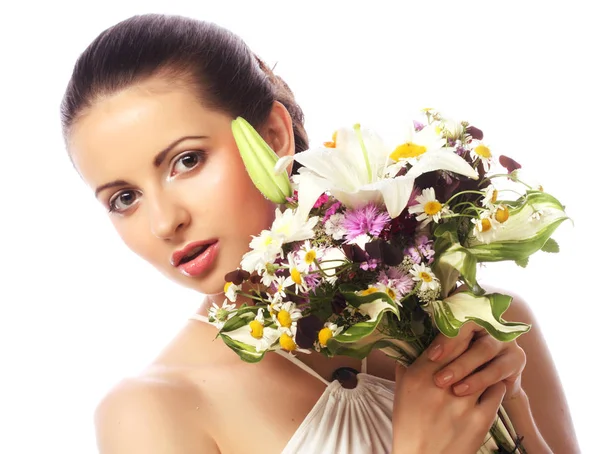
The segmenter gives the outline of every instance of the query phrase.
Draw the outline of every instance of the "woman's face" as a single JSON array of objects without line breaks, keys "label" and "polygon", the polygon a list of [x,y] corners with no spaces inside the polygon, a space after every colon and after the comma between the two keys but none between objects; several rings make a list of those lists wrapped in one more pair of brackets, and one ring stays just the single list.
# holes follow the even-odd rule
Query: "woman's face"
[{"label": "woman's face", "polygon": [[[70,137],[69,149],[76,167],[106,209],[111,221],[128,247],[167,276],[183,285],[207,294],[222,293],[225,274],[238,267],[242,256],[247,250],[251,236],[269,227],[273,219],[274,205],[265,199],[254,186],[247,174],[231,131],[231,117],[203,107],[192,93],[185,89],[161,89],[159,81],[151,81],[125,90],[95,103],[75,124]],[[277,103],[261,132],[275,151],[282,155],[292,153],[294,148],[291,122],[285,109]]]}]

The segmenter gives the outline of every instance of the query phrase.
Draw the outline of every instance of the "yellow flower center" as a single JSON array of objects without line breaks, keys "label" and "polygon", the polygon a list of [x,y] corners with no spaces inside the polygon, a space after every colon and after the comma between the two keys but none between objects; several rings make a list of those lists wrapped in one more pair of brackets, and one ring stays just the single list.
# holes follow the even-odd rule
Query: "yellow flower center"
[{"label": "yellow flower center", "polygon": [[318,334],[318,339],[321,346],[325,347],[327,343],[328,340],[333,337],[333,333],[331,329],[326,327],[320,330]]},{"label": "yellow flower center", "polygon": [[427,202],[424,206],[424,212],[429,215],[432,216],[436,214],[441,211],[442,207],[441,203],[436,200],[435,200]]},{"label": "yellow flower center", "polygon": [[337,144],[337,131],[335,131],[332,136],[332,141],[325,142],[324,145],[325,147],[330,148],[336,148]]},{"label": "yellow flower center", "polygon": [[432,276],[428,273],[424,271],[423,271],[419,273],[419,276],[423,281],[428,283],[432,281],[433,280]]},{"label": "yellow flower center", "polygon": [[489,159],[492,156],[490,150],[487,146],[479,144],[474,150],[475,153],[479,156],[483,158]]},{"label": "yellow flower center", "polygon": [[279,340],[281,347],[285,350],[289,351],[293,351],[297,348],[296,344],[293,339],[289,334],[285,333],[283,333],[280,338]]},{"label": "yellow flower center", "polygon": [[251,330],[251,336],[257,339],[261,339],[263,336],[263,324],[257,320],[252,320],[249,324],[249,326]]},{"label": "yellow flower center", "polygon": [[390,288],[388,288],[390,287],[386,288],[386,292],[391,299],[394,300],[395,300],[396,296],[395,292]]},{"label": "yellow flower center", "polygon": [[292,281],[298,285],[301,285],[302,283],[302,277],[300,271],[296,268],[292,268],[291,273],[290,273]]},{"label": "yellow flower center", "polygon": [[289,312],[285,310],[280,310],[277,315],[277,319],[282,326],[287,328],[291,327],[292,323],[292,321],[291,316]]},{"label": "yellow flower center", "polygon": [[400,145],[390,154],[390,158],[395,161],[399,161],[401,159],[415,158],[423,154],[427,151],[426,147],[415,144],[411,142],[407,142],[407,143]]},{"label": "yellow flower center", "polygon": [[233,282],[226,282],[224,285],[224,292],[227,292],[230,287],[231,287],[232,283]]},{"label": "yellow flower center", "polygon": [[495,214],[495,218],[498,222],[503,223],[507,221],[509,217],[509,211],[507,207],[506,206],[502,206],[500,207],[499,207]]},{"label": "yellow flower center", "polygon": [[365,296],[370,295],[377,292],[378,290],[377,288],[371,287],[370,288],[360,291],[360,296]]},{"label": "yellow flower center", "polygon": [[315,261],[316,257],[316,252],[313,250],[309,250],[311,251],[306,252],[305,257],[304,259],[306,263],[311,264]]},{"label": "yellow flower center", "polygon": [[492,225],[490,219],[486,218],[485,218],[481,220],[479,228],[480,232],[485,232],[489,231],[492,227]]},{"label": "yellow flower center", "polygon": [[497,200],[498,195],[498,191],[494,189],[492,194],[491,203],[495,203]]},{"label": "yellow flower center", "polygon": [[440,135],[442,131],[442,127],[438,125],[438,126],[435,127],[436,134],[439,135]]}]

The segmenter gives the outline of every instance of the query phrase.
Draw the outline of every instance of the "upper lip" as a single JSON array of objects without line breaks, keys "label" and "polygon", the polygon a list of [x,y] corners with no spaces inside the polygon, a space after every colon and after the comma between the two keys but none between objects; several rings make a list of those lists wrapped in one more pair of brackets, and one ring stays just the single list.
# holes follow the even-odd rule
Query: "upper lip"
[{"label": "upper lip", "polygon": [[182,259],[194,249],[203,246],[212,244],[216,242],[216,240],[208,240],[192,242],[187,244],[186,246],[179,250],[174,252],[171,258],[171,262],[172,266],[177,267],[181,263]]}]

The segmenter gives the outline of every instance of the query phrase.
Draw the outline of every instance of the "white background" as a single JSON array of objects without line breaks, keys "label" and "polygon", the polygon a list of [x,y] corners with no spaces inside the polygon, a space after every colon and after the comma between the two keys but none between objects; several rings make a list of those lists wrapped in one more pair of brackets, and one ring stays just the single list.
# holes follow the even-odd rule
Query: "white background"
[{"label": "white background", "polygon": [[133,14],[151,12],[176,13],[214,21],[235,31],[289,82],[305,112],[309,134],[315,143],[326,140],[334,128],[359,122],[390,134],[422,107],[436,107],[450,117],[469,120],[483,130],[492,150],[512,156],[566,206],[575,226],[564,224],[555,235],[563,250],[557,255],[538,253],[525,271],[510,263],[487,268],[488,280],[522,294],[530,303],[547,338],[567,394],[583,452],[597,452],[593,439],[597,420],[598,393],[592,367],[597,364],[598,268],[592,258],[599,254],[593,220],[598,218],[598,80],[599,24],[589,2],[465,2],[360,2],[172,1],[12,2],[1,6],[0,49],[0,176],[0,359],[0,453],[95,453],[92,413],[97,401],[115,381],[145,364],[166,344],[201,301],[201,296],[175,286],[127,251],[113,231],[104,213],[70,165],[60,135],[59,104],[76,57],[101,30]]}]

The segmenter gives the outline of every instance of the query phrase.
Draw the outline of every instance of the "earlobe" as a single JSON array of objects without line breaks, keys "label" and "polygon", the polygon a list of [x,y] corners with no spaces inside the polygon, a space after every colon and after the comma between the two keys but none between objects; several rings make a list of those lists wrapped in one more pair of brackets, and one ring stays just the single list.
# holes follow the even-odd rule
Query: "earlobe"
[{"label": "earlobe", "polygon": [[290,114],[282,103],[276,100],[273,104],[271,111],[263,129],[264,133],[262,134],[265,140],[279,157],[293,156],[295,152],[295,143],[293,129],[293,123]]}]

